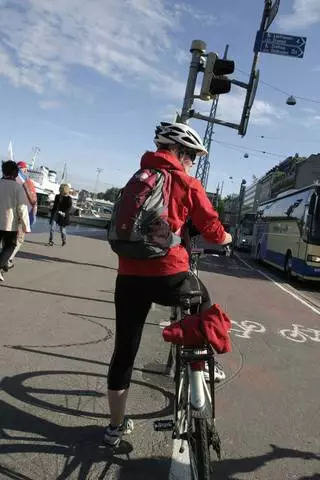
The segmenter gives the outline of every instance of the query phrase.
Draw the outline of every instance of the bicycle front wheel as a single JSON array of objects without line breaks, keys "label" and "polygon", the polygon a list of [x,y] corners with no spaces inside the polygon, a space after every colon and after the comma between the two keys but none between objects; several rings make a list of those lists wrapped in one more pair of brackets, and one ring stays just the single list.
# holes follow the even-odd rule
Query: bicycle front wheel
[{"label": "bicycle front wheel", "polygon": [[193,426],[191,434],[189,438],[189,447],[191,470],[192,476],[192,480],[210,480],[211,469],[210,460],[209,438],[208,425],[206,419],[198,418],[194,418],[192,422]]}]

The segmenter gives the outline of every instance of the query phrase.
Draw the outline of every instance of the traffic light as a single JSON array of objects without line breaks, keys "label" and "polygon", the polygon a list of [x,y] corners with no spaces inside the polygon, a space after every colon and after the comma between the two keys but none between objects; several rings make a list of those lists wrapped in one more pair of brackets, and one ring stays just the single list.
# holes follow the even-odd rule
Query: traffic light
[{"label": "traffic light", "polygon": [[224,59],[220,59],[217,54],[212,52],[207,55],[206,64],[203,76],[202,86],[200,92],[200,98],[203,100],[209,100],[213,99],[216,95],[229,93],[231,88],[231,82],[225,75],[233,74],[235,67],[234,61]]}]

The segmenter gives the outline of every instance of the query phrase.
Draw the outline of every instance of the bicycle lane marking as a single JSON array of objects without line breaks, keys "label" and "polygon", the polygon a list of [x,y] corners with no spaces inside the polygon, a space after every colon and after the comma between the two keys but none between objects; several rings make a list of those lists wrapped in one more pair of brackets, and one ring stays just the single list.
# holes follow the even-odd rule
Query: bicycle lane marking
[{"label": "bicycle lane marking", "polygon": [[267,279],[280,289],[294,298],[299,302],[310,309],[311,310],[315,313],[320,316],[320,310],[315,307],[311,305],[306,301],[301,298],[301,297],[282,285],[270,276],[264,272],[260,270],[253,267],[239,256],[235,254],[236,258],[246,265],[250,270],[255,271],[259,274]]}]

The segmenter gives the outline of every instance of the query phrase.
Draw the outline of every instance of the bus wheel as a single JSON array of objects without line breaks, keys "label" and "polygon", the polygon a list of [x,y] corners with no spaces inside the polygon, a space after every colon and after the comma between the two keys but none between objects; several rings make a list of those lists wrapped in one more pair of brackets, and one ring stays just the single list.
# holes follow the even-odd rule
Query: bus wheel
[{"label": "bus wheel", "polygon": [[287,277],[287,280],[290,281],[292,280],[292,255],[290,251],[288,251],[286,256],[284,268],[285,273]]}]

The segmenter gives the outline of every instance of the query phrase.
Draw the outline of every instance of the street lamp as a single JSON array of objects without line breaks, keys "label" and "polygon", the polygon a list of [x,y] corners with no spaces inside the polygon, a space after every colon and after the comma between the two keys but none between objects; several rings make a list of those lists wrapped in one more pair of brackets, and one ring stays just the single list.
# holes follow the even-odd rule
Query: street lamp
[{"label": "street lamp", "polygon": [[291,106],[295,106],[297,102],[294,96],[289,96],[286,102],[287,105]]}]

